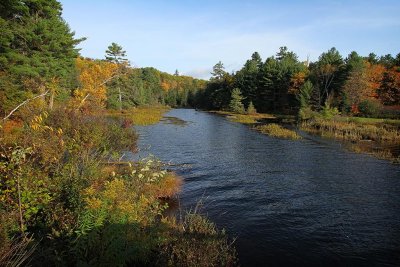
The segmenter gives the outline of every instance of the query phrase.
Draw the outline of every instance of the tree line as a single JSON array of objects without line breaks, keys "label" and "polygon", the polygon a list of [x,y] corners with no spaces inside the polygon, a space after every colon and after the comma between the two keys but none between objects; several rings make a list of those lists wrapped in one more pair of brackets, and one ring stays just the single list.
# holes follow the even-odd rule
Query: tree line
[{"label": "tree line", "polygon": [[242,97],[242,101],[245,108],[254,105],[257,111],[264,112],[296,113],[299,109],[319,111],[327,107],[334,107],[344,113],[349,113],[354,115],[372,112],[378,110],[382,110],[386,107],[400,105],[400,53],[395,57],[389,54],[379,57],[373,53],[364,57],[353,51],[345,59],[334,47],[320,55],[317,61],[313,62],[299,60],[297,55],[286,47],[281,47],[277,53],[263,61],[258,53],[254,52],[251,57],[240,70],[234,73],[227,73],[222,62],[218,62],[213,68],[212,76],[205,89],[197,93],[193,101],[196,106],[208,109],[230,109],[231,99],[237,98],[238,92]]}]

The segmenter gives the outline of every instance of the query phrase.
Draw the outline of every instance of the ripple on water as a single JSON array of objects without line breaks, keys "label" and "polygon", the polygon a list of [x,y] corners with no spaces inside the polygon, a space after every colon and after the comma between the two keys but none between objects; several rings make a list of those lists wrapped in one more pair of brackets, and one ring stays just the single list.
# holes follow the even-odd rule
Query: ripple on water
[{"label": "ripple on water", "polygon": [[[141,151],[143,155],[150,153],[167,162],[171,161],[185,181],[180,196],[180,202],[184,209],[194,205],[203,198],[205,212],[221,227],[225,227],[230,235],[238,238],[236,242],[242,266],[336,266],[340,265],[357,266],[377,265],[400,266],[400,167],[366,155],[351,153],[343,149],[341,145],[322,138],[314,138],[297,141],[275,139],[251,130],[246,126],[230,122],[219,116],[187,109],[170,110],[167,116],[191,123],[180,125],[168,122],[146,127],[137,127],[140,135],[139,146],[148,149]],[[188,169],[179,165],[189,163]]]}]

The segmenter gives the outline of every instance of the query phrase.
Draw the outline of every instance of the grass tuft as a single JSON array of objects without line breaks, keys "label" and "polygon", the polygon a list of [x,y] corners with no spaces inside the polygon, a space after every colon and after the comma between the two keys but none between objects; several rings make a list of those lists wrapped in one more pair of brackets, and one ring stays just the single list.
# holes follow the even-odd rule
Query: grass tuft
[{"label": "grass tuft", "polygon": [[281,126],[277,124],[274,123],[263,125],[257,126],[254,128],[264,134],[271,136],[280,138],[296,140],[301,139],[301,135],[300,137],[295,131],[284,128]]},{"label": "grass tuft", "polygon": [[165,106],[150,106],[152,107],[145,106],[141,106],[127,110],[119,111],[113,110],[108,112],[108,116],[117,117],[123,118],[127,120],[125,124],[131,124],[139,126],[143,126],[155,124],[159,122],[162,118],[164,113],[170,109]]}]

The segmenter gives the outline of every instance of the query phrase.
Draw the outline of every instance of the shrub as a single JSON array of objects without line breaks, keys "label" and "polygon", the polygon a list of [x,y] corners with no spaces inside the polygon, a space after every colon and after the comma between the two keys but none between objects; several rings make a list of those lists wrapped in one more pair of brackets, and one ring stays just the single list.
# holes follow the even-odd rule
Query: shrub
[{"label": "shrub", "polygon": [[368,100],[364,100],[358,105],[358,109],[360,113],[361,116],[368,117],[379,117],[381,113],[382,109],[382,108],[381,104],[377,101]]},{"label": "shrub", "polygon": [[340,114],[339,110],[335,107],[330,107],[330,105],[326,102],[320,114],[324,119],[331,119]]},{"label": "shrub", "polygon": [[247,109],[247,114],[253,115],[257,113],[257,112],[252,102],[251,100]]}]

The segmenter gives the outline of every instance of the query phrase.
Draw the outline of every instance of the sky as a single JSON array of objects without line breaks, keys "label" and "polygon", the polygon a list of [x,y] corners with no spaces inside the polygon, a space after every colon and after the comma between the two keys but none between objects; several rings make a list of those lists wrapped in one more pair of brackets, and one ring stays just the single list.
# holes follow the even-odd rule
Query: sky
[{"label": "sky", "polygon": [[366,0],[362,1],[328,0],[305,0],[301,1],[289,0],[185,0],[143,0],[61,0],[63,7],[63,17],[78,37],[88,38],[79,45],[83,57],[104,58],[107,47],[113,42],[121,45],[126,52],[131,64],[136,67],[154,67],[164,72],[173,73],[178,70],[180,74],[208,79],[213,66],[221,60],[227,72],[238,71],[256,50],[264,60],[276,54],[281,46],[286,46],[298,55],[299,60],[305,61],[308,56],[311,61],[317,60],[319,55],[335,46],[344,58],[353,50],[366,57],[371,51],[378,55],[391,54],[395,57],[400,51],[400,0]]}]

